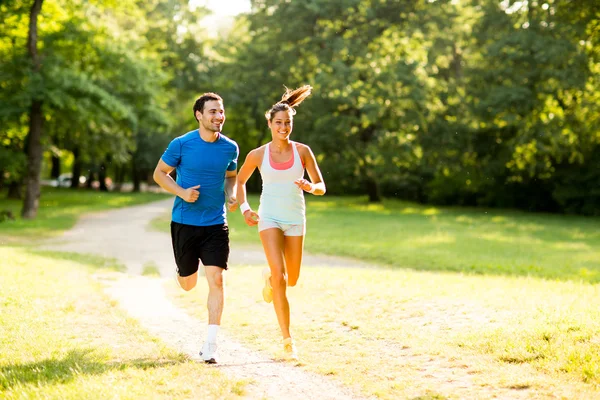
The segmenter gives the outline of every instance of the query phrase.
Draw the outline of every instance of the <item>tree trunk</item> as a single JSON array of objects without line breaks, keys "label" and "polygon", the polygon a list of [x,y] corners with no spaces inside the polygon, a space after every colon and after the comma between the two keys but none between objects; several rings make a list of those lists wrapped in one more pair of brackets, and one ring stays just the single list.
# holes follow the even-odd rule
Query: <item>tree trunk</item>
[{"label": "tree trunk", "polygon": [[95,178],[95,174],[93,168],[94,167],[90,167],[86,183],[86,188],[88,189],[92,189],[93,187],[93,182]]},{"label": "tree trunk", "polygon": [[53,179],[57,179],[60,175],[61,171],[60,170],[60,158],[57,156],[53,154],[51,157],[52,168],[51,169],[51,178]]},{"label": "tree trunk", "polygon": [[[40,187],[40,178],[42,157],[43,153],[41,140],[43,127],[43,117],[42,110],[43,102],[40,98],[34,99],[30,108],[29,127],[27,151],[28,161],[27,175],[25,179],[26,185],[26,190],[22,213],[22,217],[26,219],[32,219],[36,217],[39,205]],[[37,50],[37,20],[41,11],[43,0],[34,0],[30,13],[28,38],[27,43],[28,52],[32,61],[35,75],[40,73],[41,65]]]},{"label": "tree trunk", "polygon": [[118,165],[116,166],[115,167],[115,178],[113,182],[113,191],[118,192],[122,191],[122,186],[124,179],[125,170],[122,165]]},{"label": "tree trunk", "polygon": [[373,177],[367,176],[365,179],[365,188],[367,192],[369,198],[369,202],[377,202],[377,203],[381,202],[382,198],[381,197],[379,185],[378,183]]},{"label": "tree trunk", "polygon": [[41,164],[43,152],[41,140],[43,125],[42,102],[37,100],[32,103],[30,114],[30,122],[27,151],[28,159],[28,165],[26,179],[26,189],[22,213],[23,219],[32,219],[36,217],[39,205],[40,187]]},{"label": "tree trunk", "polygon": [[106,184],[106,165],[107,164],[103,163],[100,166],[98,175],[99,177],[99,190],[104,192],[108,192],[108,188]]},{"label": "tree trunk", "polygon": [[82,170],[82,165],[81,163],[79,147],[75,147],[73,150],[73,157],[74,157],[72,170],[72,174],[71,189],[75,189],[79,187],[79,181],[81,176]]},{"label": "tree trunk", "polygon": [[139,169],[137,167],[135,159],[132,159],[132,170],[133,190],[131,191],[138,193],[140,192],[141,185],[141,181]]}]

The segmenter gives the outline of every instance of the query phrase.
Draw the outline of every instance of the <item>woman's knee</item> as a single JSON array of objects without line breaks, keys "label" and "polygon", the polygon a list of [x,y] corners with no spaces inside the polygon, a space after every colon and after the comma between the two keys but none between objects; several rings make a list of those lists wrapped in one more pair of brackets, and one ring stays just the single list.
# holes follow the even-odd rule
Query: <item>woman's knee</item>
[{"label": "woman's knee", "polygon": [[285,288],[287,284],[287,280],[286,277],[283,273],[277,272],[279,273],[274,273],[272,274],[270,279],[271,285],[272,286],[274,290],[276,290],[280,288]]},{"label": "woman's knee", "polygon": [[300,267],[299,263],[295,263],[289,262],[288,265],[289,265],[288,270],[288,286],[292,287],[296,285],[299,278],[300,272]]},{"label": "woman's knee", "polygon": [[296,286],[298,279],[298,277],[294,278],[290,277],[287,284],[289,287],[293,287]]}]

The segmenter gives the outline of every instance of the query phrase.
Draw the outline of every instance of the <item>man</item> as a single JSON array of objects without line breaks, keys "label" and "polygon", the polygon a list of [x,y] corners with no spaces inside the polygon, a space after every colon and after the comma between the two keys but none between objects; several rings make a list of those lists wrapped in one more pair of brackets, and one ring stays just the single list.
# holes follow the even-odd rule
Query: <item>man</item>
[{"label": "man", "polygon": [[[214,93],[205,93],[196,100],[193,109],[195,117],[199,124],[199,129],[187,133],[173,140],[165,151],[154,172],[154,180],[164,189],[177,196],[174,203],[172,213],[171,234],[178,275],[177,280],[183,290],[188,291],[196,286],[200,259],[203,263],[209,288],[207,306],[209,314],[208,335],[200,354],[206,363],[217,363],[216,338],[220,323],[224,301],[224,277],[223,270],[226,270],[229,253],[229,233],[226,219],[225,196],[229,211],[237,210],[236,191],[237,160],[239,152],[236,142],[220,134],[226,117],[222,98]],[[176,182],[169,174],[176,168]]]}]

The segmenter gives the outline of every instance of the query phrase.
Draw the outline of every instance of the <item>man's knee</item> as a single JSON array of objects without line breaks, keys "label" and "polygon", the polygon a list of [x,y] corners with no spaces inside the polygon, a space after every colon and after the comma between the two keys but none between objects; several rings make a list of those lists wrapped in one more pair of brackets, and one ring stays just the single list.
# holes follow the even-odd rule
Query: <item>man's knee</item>
[{"label": "man's knee", "polygon": [[185,291],[189,291],[193,289],[194,288],[196,284],[196,280],[190,277],[177,277],[178,282],[180,287]]},{"label": "man's knee", "polygon": [[223,281],[224,281],[223,277],[222,270],[217,270],[207,274],[207,280],[210,287],[215,288],[221,290],[223,287]]}]

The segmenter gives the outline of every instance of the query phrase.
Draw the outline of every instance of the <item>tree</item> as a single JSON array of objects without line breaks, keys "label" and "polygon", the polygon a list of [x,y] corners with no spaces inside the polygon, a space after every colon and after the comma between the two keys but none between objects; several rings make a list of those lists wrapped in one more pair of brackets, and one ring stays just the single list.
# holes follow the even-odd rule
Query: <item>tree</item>
[{"label": "tree", "polygon": [[[22,214],[23,218],[32,219],[37,215],[37,210],[39,206],[41,164],[43,151],[41,142],[43,130],[43,98],[38,94],[34,94],[31,102],[29,116],[29,131],[27,141],[27,152],[28,166],[26,178],[26,189]],[[34,0],[33,4],[30,11],[28,41],[27,42],[27,51],[31,58],[32,68],[30,77],[32,81],[39,81],[41,77],[41,61],[38,54],[38,17],[42,8],[43,0]]]}]

